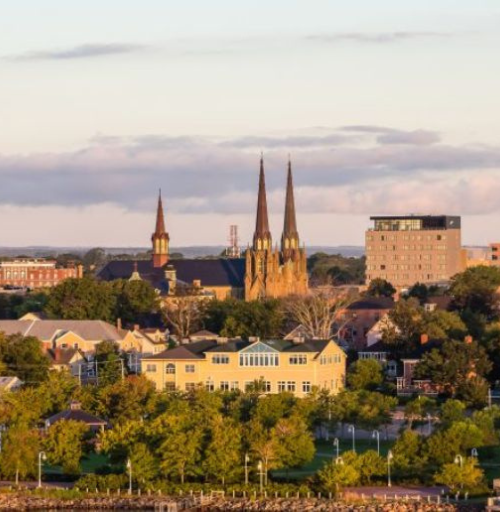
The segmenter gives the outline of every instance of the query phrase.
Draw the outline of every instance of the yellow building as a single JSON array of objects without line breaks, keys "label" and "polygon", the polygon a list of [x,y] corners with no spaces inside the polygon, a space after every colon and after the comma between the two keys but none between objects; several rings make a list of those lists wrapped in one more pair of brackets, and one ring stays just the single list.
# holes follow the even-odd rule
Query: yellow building
[{"label": "yellow building", "polygon": [[141,362],[142,373],[155,384],[157,390],[173,390],[188,391],[201,385],[210,391],[221,390],[225,391],[238,390],[245,391],[257,381],[262,381],[266,392],[273,393],[288,391],[299,397],[305,396],[315,387],[337,393],[344,387],[346,366],[346,355],[335,342],[326,340],[313,340],[300,342],[283,340],[258,341],[233,340],[225,342],[219,339],[198,341],[167,350],[159,354],[143,358]]}]

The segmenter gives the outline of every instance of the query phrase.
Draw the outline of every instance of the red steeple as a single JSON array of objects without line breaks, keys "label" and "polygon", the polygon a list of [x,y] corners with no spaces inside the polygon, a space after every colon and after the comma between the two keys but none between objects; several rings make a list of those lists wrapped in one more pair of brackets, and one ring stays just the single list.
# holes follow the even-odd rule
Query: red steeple
[{"label": "red steeple", "polygon": [[299,237],[297,228],[295,208],[293,184],[291,165],[291,162],[289,158],[288,166],[285,210],[284,225],[281,243],[282,243],[282,251],[286,259],[291,255],[291,250],[299,248]]},{"label": "red steeple", "polygon": [[257,209],[256,224],[253,240],[254,250],[266,249],[271,249],[272,241],[269,226],[267,204],[263,158],[261,154],[260,165],[259,183]]},{"label": "red steeple", "polygon": [[152,241],[153,249],[152,253],[153,265],[155,267],[162,267],[168,262],[169,240],[169,236],[165,229],[164,213],[163,209],[161,193],[161,188],[159,192],[155,231],[152,236]]}]

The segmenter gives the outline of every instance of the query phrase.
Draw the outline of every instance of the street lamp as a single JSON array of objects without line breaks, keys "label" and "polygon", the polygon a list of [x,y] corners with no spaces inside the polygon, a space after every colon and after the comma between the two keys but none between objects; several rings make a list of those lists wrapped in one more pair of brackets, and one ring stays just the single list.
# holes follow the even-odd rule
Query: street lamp
[{"label": "street lamp", "polygon": [[132,464],[130,458],[128,458],[126,463],[126,467],[128,471],[129,477],[129,487],[128,494],[131,495],[132,493]]},{"label": "street lamp", "polygon": [[335,464],[338,465],[344,465],[344,461],[342,457],[338,456],[337,456],[335,460]]},{"label": "street lamp", "polygon": [[42,488],[42,461],[46,461],[46,456],[45,452],[41,451],[40,451],[38,455],[38,488]]},{"label": "street lamp", "polygon": [[2,451],[2,439],[3,433],[6,429],[6,428],[5,424],[0,424],[0,454]]},{"label": "street lamp", "polygon": [[333,442],[334,449],[335,447],[336,449],[336,456],[338,459],[339,455],[339,439],[337,438],[335,438]]},{"label": "street lamp", "polygon": [[244,463],[245,473],[245,485],[248,485],[249,481],[248,476],[248,464],[250,460],[248,453],[245,453]]},{"label": "street lamp", "polygon": [[355,426],[352,424],[348,426],[348,432],[352,432],[352,448],[353,452],[356,452],[355,443]]},{"label": "street lamp", "polygon": [[476,448],[472,448],[471,453],[471,457],[473,457],[477,459],[478,457],[478,450]]},{"label": "street lamp", "polygon": [[463,457],[460,455],[458,454],[455,456],[454,463],[459,465],[461,469],[463,466]]},{"label": "street lamp", "polygon": [[391,476],[391,462],[393,458],[393,454],[391,450],[389,450],[387,456],[388,475],[388,487],[392,487]]},{"label": "street lamp", "polygon": [[426,418],[428,422],[428,434],[431,435],[431,417],[430,413],[427,413]]},{"label": "street lamp", "polygon": [[376,438],[377,440],[377,452],[380,457],[380,433],[378,430],[374,430],[372,434],[372,438]]},{"label": "street lamp", "polygon": [[263,465],[262,461],[259,461],[257,468],[259,472],[260,480],[260,492],[262,495],[263,491]]}]

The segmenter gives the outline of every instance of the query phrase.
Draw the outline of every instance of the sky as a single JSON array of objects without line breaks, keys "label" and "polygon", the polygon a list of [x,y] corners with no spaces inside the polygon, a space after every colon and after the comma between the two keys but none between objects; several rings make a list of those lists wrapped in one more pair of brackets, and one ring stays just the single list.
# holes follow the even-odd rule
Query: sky
[{"label": "sky", "polygon": [[186,0],[87,0],[81,3],[64,0],[0,0],[0,246],[56,245],[63,246],[148,246],[153,227],[158,189],[162,191],[172,246],[226,244],[230,224],[238,224],[242,246],[251,240],[254,225],[259,159],[264,154],[271,226],[275,241],[281,237],[287,160],[290,156],[293,167],[299,231],[306,245],[362,245],[371,214],[443,213],[463,215],[463,243],[478,246],[500,240],[500,30],[500,2],[493,0],[257,0],[251,2]]}]

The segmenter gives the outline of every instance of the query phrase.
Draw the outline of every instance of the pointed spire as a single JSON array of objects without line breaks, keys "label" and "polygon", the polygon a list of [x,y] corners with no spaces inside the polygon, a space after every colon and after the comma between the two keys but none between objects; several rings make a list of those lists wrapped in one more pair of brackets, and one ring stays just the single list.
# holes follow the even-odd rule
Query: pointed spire
[{"label": "pointed spire", "polygon": [[263,156],[261,153],[260,166],[259,183],[258,196],[257,209],[256,224],[254,236],[254,248],[259,250],[258,241],[260,240],[262,244],[260,248],[271,248],[271,235],[269,227],[266,192],[265,183],[264,165],[263,160]]},{"label": "pointed spire", "polygon": [[297,228],[295,208],[294,194],[292,173],[290,156],[288,162],[287,182],[285,206],[285,211],[283,232],[281,242],[283,255],[285,260],[290,258],[292,251],[299,248],[299,236]]},{"label": "pointed spire", "polygon": [[155,234],[157,235],[161,235],[165,234],[165,226],[163,206],[162,204],[161,187],[159,190],[158,204],[157,208],[156,225]]}]

